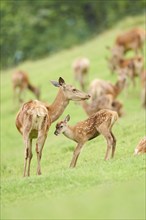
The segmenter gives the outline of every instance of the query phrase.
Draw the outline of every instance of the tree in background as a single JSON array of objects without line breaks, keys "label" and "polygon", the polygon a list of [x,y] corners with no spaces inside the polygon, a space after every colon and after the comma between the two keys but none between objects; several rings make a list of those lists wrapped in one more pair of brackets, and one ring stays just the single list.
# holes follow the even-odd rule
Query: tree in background
[{"label": "tree in background", "polygon": [[144,0],[125,0],[127,1],[119,0],[110,0],[106,1],[94,0],[86,0],[82,1],[76,0],[41,0],[33,1],[25,0],[21,1],[17,0],[2,0],[0,5],[1,23],[0,41],[1,57],[1,67],[3,68],[18,64],[20,62],[27,59],[34,59],[51,54],[64,48],[72,47],[70,46],[81,43],[108,27],[114,24],[118,20],[127,15],[134,15],[143,13],[144,4]]}]

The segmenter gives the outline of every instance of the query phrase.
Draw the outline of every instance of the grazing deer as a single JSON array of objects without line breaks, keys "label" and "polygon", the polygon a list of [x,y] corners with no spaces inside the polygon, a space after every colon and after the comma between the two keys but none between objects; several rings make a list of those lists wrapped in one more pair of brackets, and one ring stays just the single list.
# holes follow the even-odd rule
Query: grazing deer
[{"label": "grazing deer", "polygon": [[134,155],[138,155],[144,153],[146,153],[146,136],[143,138],[142,138],[135,149]]},{"label": "grazing deer", "polygon": [[73,64],[73,68],[75,80],[79,82],[81,87],[84,92],[85,89],[85,77],[86,77],[89,70],[90,65],[90,61],[86,58],[78,58],[80,59],[75,60]]},{"label": "grazing deer", "polygon": [[[76,89],[76,88],[71,85],[66,84],[64,80],[60,77],[58,82],[55,81],[51,81],[53,85],[60,88],[56,98],[55,98],[54,102],[50,105],[49,106],[44,103],[37,100],[26,102],[21,108],[18,113],[16,117],[16,127],[23,137],[24,142],[25,146],[25,150],[24,171],[24,176],[29,176],[30,174],[30,165],[32,157],[32,139],[37,138],[36,144],[37,164],[37,174],[40,175],[41,173],[41,159],[43,147],[47,136],[47,133],[52,123],[58,119],[62,114],[69,103],[70,100],[77,101],[86,100],[84,99],[89,99],[89,95]],[[28,161],[28,166],[27,164]]]},{"label": "grazing deer", "polygon": [[145,30],[144,30],[140,28],[135,28],[131,30],[122,34],[117,37],[115,42],[115,46],[119,47],[123,47],[123,52],[125,53],[130,50],[133,50],[137,55],[140,52],[142,52],[143,48],[144,41],[146,40],[146,34]]},{"label": "grazing deer", "polygon": [[81,150],[84,144],[88,141],[102,134],[105,138],[107,142],[107,150],[105,156],[105,160],[108,160],[110,151],[112,148],[112,152],[111,157],[114,157],[114,155],[116,144],[116,140],[111,130],[113,125],[118,118],[118,114],[114,111],[104,109],[94,114],[87,119],[83,121],[79,122],[74,126],[70,126],[66,123],[70,120],[70,115],[66,116],[65,120],[58,123],[57,123],[55,132],[53,133],[56,135],[60,135],[58,134],[62,133],[68,138],[77,142],[77,145],[74,151],[72,160],[70,164],[70,167],[75,167]]},{"label": "grazing deer", "polygon": [[[17,91],[18,93],[18,97],[19,103],[22,103],[23,102],[22,97],[21,98],[23,92],[27,89],[34,93],[34,94],[38,100],[40,96],[40,92],[39,88],[36,87],[31,84],[28,76],[25,72],[21,71],[16,71],[18,72],[14,72],[12,76],[13,91],[14,93],[14,101],[17,95]],[[17,90],[18,88],[18,92]]]},{"label": "grazing deer", "polygon": [[106,49],[110,50],[111,53],[111,57],[105,57],[107,61],[108,65],[108,69],[109,68],[111,73],[114,73],[115,72],[117,68],[117,64],[118,64],[120,59],[123,59],[124,55],[124,52],[123,47],[119,46],[114,46],[116,47],[111,48],[108,46],[107,45]]},{"label": "grazing deer", "polygon": [[124,88],[126,84],[126,79],[125,75],[123,75],[121,74],[118,79],[116,83],[114,84],[111,83],[100,79],[96,79],[92,81],[89,87],[89,93],[91,96],[93,101],[99,98],[101,95],[106,94],[110,94],[112,95],[114,99],[121,93]]},{"label": "grazing deer", "polygon": [[106,46],[106,49],[110,50],[111,54],[111,57],[109,58],[106,57],[106,58],[108,62],[108,66],[112,74],[116,69],[116,67],[119,62],[120,59],[123,59],[124,55],[127,51],[132,50],[138,55],[138,53],[143,51],[143,46],[146,39],[146,31],[142,29],[138,28],[135,28],[127,32],[120,35],[116,38],[115,44],[112,49],[108,46]]},{"label": "grazing deer", "polygon": [[113,99],[113,96],[109,94],[104,94],[102,95],[97,99],[89,103],[90,102],[82,101],[80,102],[87,115],[90,116],[98,111],[102,110],[103,109],[107,109],[112,110],[117,112],[120,118],[123,114],[123,110],[122,112],[123,104],[121,102],[115,99]]},{"label": "grazing deer", "polygon": [[146,70],[145,70],[140,74],[141,86],[141,97],[142,105],[145,109],[146,107]]},{"label": "grazing deer", "polygon": [[135,85],[135,77],[140,76],[141,72],[143,71],[144,65],[143,58],[140,56],[135,56],[135,57],[127,59],[120,59],[118,63],[117,64],[116,68],[118,73],[120,74],[118,75],[123,74],[123,72],[119,73],[118,69],[122,69],[123,71],[125,70],[124,74],[131,79],[131,80],[133,84],[134,87]]}]

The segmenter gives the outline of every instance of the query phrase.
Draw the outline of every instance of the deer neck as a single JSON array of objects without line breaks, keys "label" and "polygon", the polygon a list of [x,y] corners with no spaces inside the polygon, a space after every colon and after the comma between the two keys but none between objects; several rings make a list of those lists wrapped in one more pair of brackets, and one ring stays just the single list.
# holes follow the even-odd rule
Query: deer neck
[{"label": "deer neck", "polygon": [[68,138],[72,140],[75,140],[75,136],[74,133],[75,135],[74,129],[75,128],[68,125],[66,131],[63,132],[64,135]]},{"label": "deer neck", "polygon": [[57,120],[62,114],[69,103],[69,101],[65,96],[62,90],[60,88],[59,91],[53,103],[51,103],[53,104],[49,106],[49,110],[51,119],[51,122],[53,122]]},{"label": "deer neck", "polygon": [[28,85],[28,89],[32,92],[35,93],[36,87],[29,83]]}]

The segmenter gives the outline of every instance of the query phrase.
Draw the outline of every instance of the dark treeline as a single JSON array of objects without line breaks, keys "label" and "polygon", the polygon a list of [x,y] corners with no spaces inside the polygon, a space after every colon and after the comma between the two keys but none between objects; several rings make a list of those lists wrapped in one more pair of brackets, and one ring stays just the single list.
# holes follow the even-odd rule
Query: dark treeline
[{"label": "dark treeline", "polygon": [[5,0],[1,0],[0,10],[1,16],[0,48],[1,50],[1,67],[3,68],[15,65],[21,61],[28,59],[35,59],[55,52],[63,48],[67,48],[71,46],[85,41],[95,34],[107,28],[108,28],[118,20],[127,15],[134,15],[143,13],[145,2],[144,0],[72,0]]}]

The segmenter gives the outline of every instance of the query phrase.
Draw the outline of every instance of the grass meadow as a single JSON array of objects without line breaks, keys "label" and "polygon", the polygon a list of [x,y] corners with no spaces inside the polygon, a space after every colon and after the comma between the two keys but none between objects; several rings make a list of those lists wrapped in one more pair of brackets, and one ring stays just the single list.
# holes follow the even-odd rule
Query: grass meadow
[{"label": "grass meadow", "polygon": [[[74,82],[71,66],[73,60],[77,57],[87,56],[91,62],[91,66],[88,81],[90,82],[96,78],[101,78],[112,82],[116,82],[117,76],[109,72],[105,58],[108,52],[105,48],[106,45],[112,45],[117,34],[136,26],[144,27],[144,16],[128,17],[124,20],[118,23],[110,29],[103,32],[84,44],[72,48],[58,53],[40,60],[23,62],[19,67],[2,71],[1,76],[1,219],[83,219],[140,220],[144,220],[146,217],[145,209],[146,205],[145,189],[146,177],[146,173],[145,155],[133,156],[134,149],[138,142],[145,134],[145,111],[141,108],[140,93],[140,83],[138,78],[135,87],[131,85],[118,97],[124,104],[124,116],[118,120],[113,127],[113,131],[117,139],[117,145],[114,159],[105,162],[104,157],[106,149],[106,140],[101,136],[92,140],[85,145],[79,158],[75,169],[70,169],[69,166],[76,143],[68,139],[62,135],[55,137],[54,132],[56,123],[53,123],[49,131],[47,140],[45,144],[41,163],[42,167],[42,176],[36,176],[36,162],[35,145],[33,145],[33,157],[31,165],[31,176],[28,178],[22,178],[23,170],[24,148],[22,138],[15,126],[15,119],[18,107],[13,105],[12,96],[11,74],[17,69],[21,69],[29,73],[31,82],[41,87],[41,99],[51,104],[59,89],[50,84],[50,80],[57,80],[60,76],[64,78],[67,83],[74,84],[79,88],[78,84]],[[80,120],[84,120],[87,116],[81,107],[72,102],[70,103],[59,120],[70,114],[71,118],[69,123],[73,125]],[[25,100],[33,99],[35,97],[28,91],[25,95]]]}]

